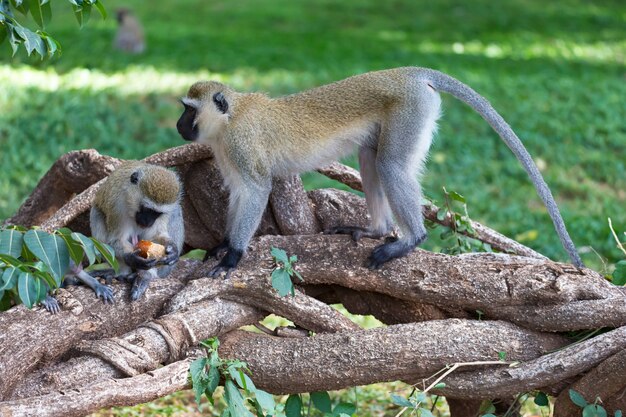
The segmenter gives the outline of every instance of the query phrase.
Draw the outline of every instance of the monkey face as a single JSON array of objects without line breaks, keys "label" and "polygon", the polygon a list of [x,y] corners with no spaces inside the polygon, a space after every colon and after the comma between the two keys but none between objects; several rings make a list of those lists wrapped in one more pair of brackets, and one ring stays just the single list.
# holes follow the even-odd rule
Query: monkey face
[{"label": "monkey face", "polygon": [[197,110],[194,106],[187,103],[186,104],[183,100],[184,110],[177,123],[177,129],[182,138],[189,141],[195,141],[198,137],[198,127],[196,121],[197,114]]},{"label": "monkey face", "polygon": [[141,227],[148,228],[152,226],[158,217],[162,215],[162,213],[158,211],[149,208],[142,205],[137,213],[136,212],[135,219],[136,223]]}]

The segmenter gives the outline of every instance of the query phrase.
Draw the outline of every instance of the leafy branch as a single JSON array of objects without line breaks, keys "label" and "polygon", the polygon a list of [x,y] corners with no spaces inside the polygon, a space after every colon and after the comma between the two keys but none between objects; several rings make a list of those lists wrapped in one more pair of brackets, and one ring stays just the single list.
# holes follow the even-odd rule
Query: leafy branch
[{"label": "leafy branch", "polygon": [[271,250],[271,254],[276,265],[276,266],[271,275],[272,285],[278,292],[280,296],[287,296],[290,292],[293,297],[295,294],[295,289],[291,277],[296,276],[301,282],[304,281],[301,275],[295,269],[294,265],[297,261],[297,256],[293,255],[289,257],[285,251],[281,249],[272,247]]},{"label": "leafy branch", "polygon": [[[42,58],[51,57],[56,53],[61,53],[61,47],[58,41],[43,30],[50,21],[52,16],[50,0],[0,0],[0,45],[7,38],[14,57],[21,44],[29,56],[34,52]],[[67,0],[71,3],[73,12],[81,28],[89,20],[92,8],[96,7],[103,19],[107,16],[106,10],[100,0]],[[40,29],[34,31],[22,25],[15,19],[14,10],[26,17],[30,15]]]},{"label": "leafy branch", "polygon": [[60,287],[66,274],[70,271],[71,267],[82,267],[85,257],[88,268],[104,261],[117,270],[118,264],[113,249],[109,246],[93,238],[88,237],[80,233],[74,232],[67,228],[63,228],[53,233],[48,233],[38,229],[28,229],[18,226],[15,226],[0,230],[0,311],[6,310],[15,304],[21,303],[30,308],[44,299],[50,291]]}]

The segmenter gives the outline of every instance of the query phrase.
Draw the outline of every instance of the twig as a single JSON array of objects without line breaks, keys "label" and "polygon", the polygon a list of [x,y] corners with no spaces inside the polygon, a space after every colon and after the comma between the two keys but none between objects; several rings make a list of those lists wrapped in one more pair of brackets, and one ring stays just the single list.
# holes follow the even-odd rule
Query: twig
[{"label": "twig", "polygon": [[626,254],[626,250],[620,241],[614,229],[613,228],[611,218],[608,218],[608,221],[609,227],[615,240],[617,244],[617,247],[625,254]]}]

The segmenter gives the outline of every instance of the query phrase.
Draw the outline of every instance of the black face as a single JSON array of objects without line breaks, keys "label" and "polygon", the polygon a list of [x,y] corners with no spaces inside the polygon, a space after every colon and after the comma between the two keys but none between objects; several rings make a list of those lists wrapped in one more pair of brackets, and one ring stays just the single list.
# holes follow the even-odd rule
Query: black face
[{"label": "black face", "polygon": [[136,214],[135,218],[136,222],[140,227],[147,228],[152,226],[156,220],[162,213],[145,207],[141,206],[139,211]]},{"label": "black face", "polygon": [[177,129],[182,138],[189,141],[195,141],[198,136],[198,127],[194,123],[197,114],[197,110],[192,106],[183,103],[185,108],[183,113],[180,117],[177,123]]}]

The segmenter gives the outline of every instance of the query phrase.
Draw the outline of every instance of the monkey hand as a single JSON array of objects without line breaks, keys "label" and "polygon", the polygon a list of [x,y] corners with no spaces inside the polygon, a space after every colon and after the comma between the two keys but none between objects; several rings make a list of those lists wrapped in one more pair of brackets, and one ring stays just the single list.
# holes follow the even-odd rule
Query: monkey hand
[{"label": "monkey hand", "polygon": [[167,243],[165,246],[165,256],[161,258],[158,262],[159,265],[173,265],[178,262],[179,258],[179,252],[176,246],[172,243]]},{"label": "monkey hand", "polygon": [[157,259],[144,258],[140,256],[140,250],[136,250],[129,253],[125,253],[123,257],[124,261],[131,269],[136,270],[147,270],[151,269],[155,267],[157,263]]}]

